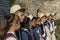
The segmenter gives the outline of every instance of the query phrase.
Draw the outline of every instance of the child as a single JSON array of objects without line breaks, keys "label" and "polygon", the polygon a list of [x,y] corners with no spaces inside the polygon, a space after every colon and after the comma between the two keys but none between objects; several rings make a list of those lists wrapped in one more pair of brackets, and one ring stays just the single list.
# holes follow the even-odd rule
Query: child
[{"label": "child", "polygon": [[15,31],[19,29],[20,27],[20,23],[19,25],[20,22],[19,17],[14,15],[15,14],[12,14],[8,16],[4,16],[4,18],[2,18],[7,20],[6,27],[3,28],[4,31],[5,29],[4,37],[3,35],[3,40],[18,40],[17,36],[15,35]]},{"label": "child", "polygon": [[[12,14],[16,14],[15,15],[19,16],[19,18],[21,21],[22,23],[24,19],[24,16],[25,8],[23,8],[18,4],[16,4],[12,6],[10,10],[11,15]],[[20,29],[16,31],[16,35],[19,39],[20,40],[21,40],[21,36],[20,31],[22,29]]]},{"label": "child", "polygon": [[54,17],[51,13],[48,18],[49,18],[50,29],[51,35],[51,40],[56,40],[55,33],[55,28],[56,28],[54,24]]},{"label": "child", "polygon": [[24,22],[24,27],[21,28],[21,32],[22,40],[29,40],[29,31],[28,31],[30,19],[27,17],[26,16],[23,22]]},{"label": "child", "polygon": [[41,18],[41,26],[42,32],[42,36],[44,39],[45,40],[51,40],[50,33],[47,23],[47,16],[45,15],[44,14]]},{"label": "child", "polygon": [[33,26],[33,33],[35,40],[40,40],[40,33],[39,26],[40,22],[38,22],[39,18],[37,17],[33,17],[33,19],[35,26]]}]

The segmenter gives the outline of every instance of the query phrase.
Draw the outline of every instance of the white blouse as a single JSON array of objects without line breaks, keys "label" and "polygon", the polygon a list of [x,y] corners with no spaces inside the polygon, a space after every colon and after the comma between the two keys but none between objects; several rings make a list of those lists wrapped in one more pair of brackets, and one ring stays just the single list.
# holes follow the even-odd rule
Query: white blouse
[{"label": "white blouse", "polygon": [[13,37],[10,37],[5,40],[17,40],[17,39]]},{"label": "white blouse", "polygon": [[[17,40],[17,39],[13,37],[9,37],[5,40]],[[9,32],[6,34],[10,33],[14,34],[16,37],[15,32]]]}]

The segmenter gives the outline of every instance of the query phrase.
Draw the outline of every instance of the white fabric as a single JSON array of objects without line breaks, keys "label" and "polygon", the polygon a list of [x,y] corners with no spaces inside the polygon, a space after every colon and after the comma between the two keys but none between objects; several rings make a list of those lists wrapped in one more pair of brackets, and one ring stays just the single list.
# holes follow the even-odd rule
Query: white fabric
[{"label": "white fabric", "polygon": [[28,31],[28,29],[24,29],[24,31]]},{"label": "white fabric", "polygon": [[46,40],[51,40],[51,35],[49,30],[47,26],[45,26],[46,31],[47,35],[47,36]]},{"label": "white fabric", "polygon": [[26,16],[29,17],[32,21],[33,16],[32,15],[28,15],[30,16]]},{"label": "white fabric", "polygon": [[[9,37],[5,40],[17,40],[17,39],[13,37]],[[6,34],[10,33],[14,34],[16,37],[15,32],[9,32]]]},{"label": "white fabric", "polygon": [[44,16],[43,12],[41,15],[40,13],[40,18]]},{"label": "white fabric", "polygon": [[56,40],[55,33],[54,33],[50,36],[52,36],[52,40]]},{"label": "white fabric", "polygon": [[10,12],[10,13],[14,13],[18,10],[22,8],[21,7],[20,5],[15,5],[11,7]]},{"label": "white fabric", "polygon": [[51,36],[52,38],[52,40],[56,40],[55,33],[56,26],[54,25],[54,21],[52,24],[53,28],[53,32]]},{"label": "white fabric", "polygon": [[49,21],[50,25],[50,32],[54,31],[53,32],[51,35],[51,40],[56,40],[55,34],[55,30],[56,28],[53,21],[52,25]]},{"label": "white fabric", "polygon": [[47,35],[45,33],[41,36],[45,37]]},{"label": "white fabric", "polygon": [[46,39],[46,40],[50,40],[48,36]]},{"label": "white fabric", "polygon": [[54,13],[50,13],[53,15],[54,15]]},{"label": "white fabric", "polygon": [[54,26],[54,29],[58,28],[56,27],[58,26]]},{"label": "white fabric", "polygon": [[13,37],[10,37],[5,40],[17,40],[17,39]]},{"label": "white fabric", "polygon": [[50,26],[50,32],[54,31],[53,30],[52,24],[51,24],[49,20]]},{"label": "white fabric", "polygon": [[39,30],[37,30],[37,33],[39,33]]},{"label": "white fabric", "polygon": [[8,33],[6,34],[11,33],[15,35],[15,32],[7,32]]}]

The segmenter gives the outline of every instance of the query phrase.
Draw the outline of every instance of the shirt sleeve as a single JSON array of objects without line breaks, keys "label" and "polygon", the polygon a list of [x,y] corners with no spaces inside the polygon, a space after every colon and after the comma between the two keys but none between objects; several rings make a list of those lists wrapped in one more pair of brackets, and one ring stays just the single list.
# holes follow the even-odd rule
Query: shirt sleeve
[{"label": "shirt sleeve", "polygon": [[13,37],[9,37],[5,40],[17,40],[17,39]]}]

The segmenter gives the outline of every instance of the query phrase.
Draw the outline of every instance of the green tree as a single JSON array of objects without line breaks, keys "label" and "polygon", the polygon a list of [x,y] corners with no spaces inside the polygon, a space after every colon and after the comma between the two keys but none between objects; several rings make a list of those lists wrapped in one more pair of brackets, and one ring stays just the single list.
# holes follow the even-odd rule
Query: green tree
[{"label": "green tree", "polygon": [[10,6],[14,4],[15,0],[10,0]]}]

